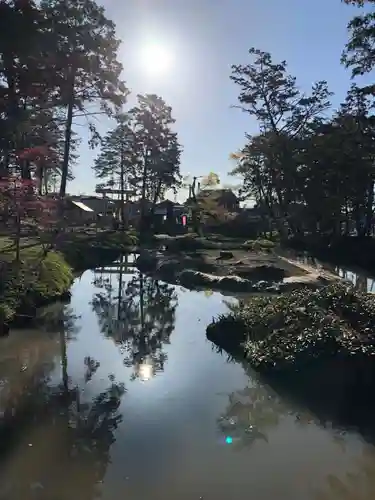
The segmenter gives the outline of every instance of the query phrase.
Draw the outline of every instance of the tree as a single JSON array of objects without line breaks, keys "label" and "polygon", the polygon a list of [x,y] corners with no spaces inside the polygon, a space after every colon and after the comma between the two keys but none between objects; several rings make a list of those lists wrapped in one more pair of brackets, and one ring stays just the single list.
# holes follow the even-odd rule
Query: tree
[{"label": "tree", "polygon": [[[375,21],[374,12],[368,9],[360,15],[355,16],[348,24],[349,40],[342,55],[342,62],[347,68],[351,68],[353,77],[367,73],[373,70],[375,65]],[[344,0],[345,3],[360,7],[374,4],[373,0]],[[366,87],[368,92],[373,93],[373,85]]]},{"label": "tree", "polygon": [[20,246],[21,234],[23,227],[27,226],[35,230],[42,229],[47,232],[40,240],[40,244],[44,245],[44,256],[51,247],[51,236],[50,232],[52,224],[56,223],[57,205],[57,201],[53,199],[44,199],[38,196],[36,186],[34,181],[29,181],[16,176],[0,180],[0,213],[3,224],[9,225],[10,221],[14,230],[14,241],[16,262],[20,262]]},{"label": "tree", "polygon": [[218,174],[214,172],[211,171],[207,176],[203,176],[200,181],[200,189],[212,188],[220,184],[220,179]]},{"label": "tree", "polygon": [[176,133],[171,130],[175,121],[172,116],[172,110],[161,97],[153,94],[147,94],[143,96],[138,94],[138,104],[129,112],[131,116],[131,124],[135,137],[135,152],[138,159],[137,165],[139,173],[133,180],[133,185],[140,190],[141,202],[141,215],[142,227],[145,228],[145,222],[147,214],[146,201],[151,202],[151,215],[156,203],[165,193],[169,189],[175,190],[181,184],[180,164],[181,147]]},{"label": "tree", "polygon": [[[102,113],[110,116],[120,108],[124,102],[128,91],[120,78],[122,66],[117,59],[117,53],[120,43],[115,34],[115,24],[107,18],[103,7],[98,6],[94,0],[42,0],[40,6],[44,16],[44,39],[50,50],[49,55],[54,54],[51,60],[53,76],[51,75],[55,93],[54,105],[63,108],[66,112],[65,132],[60,195],[65,196],[71,145],[73,120],[75,116],[83,116],[87,118],[98,113]],[[97,138],[93,122],[89,122],[90,129]],[[93,104],[97,107],[93,110],[88,109],[89,104]]]},{"label": "tree", "polygon": [[185,176],[183,179],[182,186],[189,189],[188,203],[192,213],[192,222],[194,231],[199,235],[203,235],[201,220],[204,213],[215,208],[216,204],[201,198],[200,199],[196,198],[200,191],[212,188],[220,184],[220,179],[218,174],[212,171],[205,176]]},{"label": "tree", "polygon": [[272,218],[276,221],[280,233],[284,236],[286,227],[295,232],[299,227],[293,227],[295,221],[287,216],[295,199],[298,176],[298,162],[296,158],[296,148],[315,123],[323,121],[322,114],[330,105],[329,100],[330,94],[325,81],[320,81],[313,85],[310,95],[303,94],[297,87],[295,78],[287,73],[287,62],[274,63],[269,53],[252,48],[249,52],[253,59],[249,65],[233,65],[230,79],[240,87],[239,101],[241,109],[258,120],[260,133],[253,136],[247,135],[248,143],[242,151],[239,165],[231,173],[244,177],[244,183],[251,192],[248,193],[264,204]]},{"label": "tree", "polygon": [[7,172],[11,169],[19,171],[23,178],[30,179],[28,159],[17,157],[17,152],[36,145],[31,143],[29,139],[30,129],[30,113],[45,106],[51,96],[51,86],[49,82],[49,73],[46,67],[44,54],[46,50],[40,28],[44,18],[34,1],[2,1],[0,3],[0,146],[0,158],[2,170]]},{"label": "tree", "polygon": [[[141,218],[144,223],[146,217],[153,214],[155,205],[159,199],[163,197],[166,191],[170,189],[175,191],[180,184],[180,161],[181,149],[176,133],[172,131],[171,127],[174,122],[171,113],[171,109],[162,98],[155,95],[138,95],[138,105],[127,112],[117,115],[117,126],[106,135],[101,144],[101,151],[94,164],[94,170],[97,177],[104,181],[104,186],[119,186],[122,192],[125,187],[132,189],[141,200]],[[148,215],[148,203],[152,207]]]},{"label": "tree", "polygon": [[131,127],[129,115],[122,114],[117,117],[117,126],[113,129],[109,131],[101,142],[101,150],[93,166],[96,177],[102,181],[99,187],[110,188],[116,188],[121,190],[121,209],[122,221],[125,221],[124,201],[125,203],[124,191],[134,184],[137,176],[138,156],[138,146],[136,142],[136,137]]},{"label": "tree", "polygon": [[356,86],[351,86],[345,101],[329,120],[316,119],[297,136],[285,136],[286,146],[291,155],[291,164],[293,168],[293,176],[286,178],[282,164],[277,164],[277,169],[272,168],[272,162],[278,152],[278,145],[271,134],[261,134],[248,138],[248,143],[242,151],[235,155],[238,163],[233,173],[242,176],[244,182],[243,191],[254,197],[259,207],[274,221],[275,215],[274,206],[279,203],[277,188],[283,198],[288,193],[288,203],[285,207],[284,215],[292,235],[308,233],[333,238],[350,233],[355,229],[359,236],[367,236],[371,234],[374,202],[374,118],[371,113],[371,101],[368,95]]}]

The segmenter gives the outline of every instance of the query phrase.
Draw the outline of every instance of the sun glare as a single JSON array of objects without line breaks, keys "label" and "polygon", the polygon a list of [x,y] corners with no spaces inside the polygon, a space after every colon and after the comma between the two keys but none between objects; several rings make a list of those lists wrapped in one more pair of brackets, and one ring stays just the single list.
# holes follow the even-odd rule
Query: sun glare
[{"label": "sun glare", "polygon": [[143,70],[152,75],[161,75],[165,73],[170,69],[172,62],[172,56],[171,52],[164,47],[154,44],[150,44],[142,49],[140,56],[140,63]]}]

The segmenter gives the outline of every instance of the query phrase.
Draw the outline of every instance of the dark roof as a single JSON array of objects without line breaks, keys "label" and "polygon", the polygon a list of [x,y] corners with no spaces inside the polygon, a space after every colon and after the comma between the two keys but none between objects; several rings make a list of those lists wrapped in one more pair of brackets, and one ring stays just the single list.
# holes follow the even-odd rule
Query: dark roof
[{"label": "dark roof", "polygon": [[175,208],[180,208],[184,206],[180,204],[172,201],[170,200],[164,200],[156,204],[156,208],[164,208],[172,205]]},{"label": "dark roof", "polygon": [[237,197],[231,189],[227,189],[223,188],[224,189],[205,189],[200,191],[197,195],[198,199],[200,197],[205,197],[220,198],[228,196],[228,195],[237,199]]},{"label": "dark roof", "polygon": [[77,202],[81,202],[92,210],[96,212],[103,213],[104,209],[110,210],[114,209],[116,206],[115,200],[108,198],[99,197],[95,196],[72,196],[70,200]]}]

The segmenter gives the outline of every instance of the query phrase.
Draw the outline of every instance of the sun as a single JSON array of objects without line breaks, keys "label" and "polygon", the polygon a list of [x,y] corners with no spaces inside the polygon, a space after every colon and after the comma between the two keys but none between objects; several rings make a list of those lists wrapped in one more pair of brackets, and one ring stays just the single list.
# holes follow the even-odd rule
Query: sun
[{"label": "sun", "polygon": [[173,60],[172,54],[167,48],[160,45],[155,44],[151,44],[146,46],[141,50],[140,57],[140,64],[143,70],[151,75],[162,75],[168,72],[171,67]]}]

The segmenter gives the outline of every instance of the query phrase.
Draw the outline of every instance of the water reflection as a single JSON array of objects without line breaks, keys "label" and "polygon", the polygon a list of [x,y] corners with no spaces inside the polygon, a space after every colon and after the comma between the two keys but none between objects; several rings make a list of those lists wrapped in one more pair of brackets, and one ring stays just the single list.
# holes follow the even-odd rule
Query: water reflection
[{"label": "water reflection", "polygon": [[360,455],[354,460],[353,468],[341,475],[330,474],[326,476],[326,485],[322,489],[318,489],[315,494],[314,500],[369,500],[375,498],[375,452],[373,447],[365,446]]},{"label": "water reflection", "polygon": [[[258,439],[268,442],[268,438],[266,433],[266,429],[269,424],[267,416],[271,416],[271,425],[277,425],[278,419],[278,413],[271,411],[270,398],[264,389],[260,387],[247,387],[245,389],[233,392],[229,396],[229,403],[225,411],[218,419],[218,425],[219,429],[224,435],[227,444],[233,444],[239,449],[250,446]],[[265,397],[266,405],[262,404]]]},{"label": "water reflection", "polygon": [[323,366],[306,378],[298,373],[293,382],[260,378],[246,364],[231,362],[216,352],[205,338],[205,328],[213,316],[224,312],[230,305],[220,294],[186,291],[145,277],[123,261],[107,268],[87,273],[73,286],[72,305],[57,305],[43,312],[43,329],[25,332],[12,332],[0,345],[0,500],[67,500],[72,498],[114,500],[122,498],[162,500],[203,498],[207,500],[241,499],[248,496],[258,499],[312,500],[348,498],[372,500],[375,491],[375,448],[369,444],[375,433],[372,388],[375,372],[361,365],[356,368],[345,365]]},{"label": "water reflection", "polygon": [[2,454],[0,479],[4,491],[0,498],[18,500],[30,498],[46,499],[59,498],[55,493],[62,491],[65,498],[80,498],[89,500],[100,497],[98,488],[103,480],[110,460],[109,450],[115,440],[114,433],[121,421],[122,417],[118,410],[121,398],[125,391],[124,386],[111,380],[107,389],[90,401],[83,401],[82,396],[82,389],[74,388],[68,394],[47,386],[41,379],[24,402],[22,414],[17,411],[12,424],[13,436],[12,445],[7,454]]},{"label": "water reflection", "polygon": [[163,347],[170,342],[170,336],[174,329],[176,310],[178,303],[178,296],[173,286],[150,278],[137,271],[133,272],[129,278],[120,262],[117,276],[108,273],[105,268],[95,276],[94,283],[96,291],[92,300],[92,308],[97,315],[101,331],[105,335],[113,340],[119,348],[123,356],[125,366],[133,368],[133,379],[138,378],[146,382],[158,372],[163,371],[167,357]]},{"label": "water reflection", "polygon": [[[85,396],[85,387],[92,379],[100,366],[99,362],[89,357],[84,358],[85,372],[85,383],[80,385],[74,384],[68,374],[67,351],[66,343],[71,342],[79,331],[75,323],[77,319],[70,308],[60,303],[42,311],[43,326],[39,331],[15,332],[2,345],[0,368],[1,385],[0,402],[1,415],[0,422],[0,499],[22,500],[32,498],[51,500],[59,491],[64,492],[64,498],[80,498],[89,500],[99,497],[98,485],[102,482],[110,459],[109,450],[115,440],[114,433],[122,419],[119,409],[121,399],[125,392],[125,386],[110,375],[107,388],[92,398]],[[18,357],[15,351],[17,348],[28,355]],[[59,381],[59,363],[62,368]],[[40,355],[33,356],[34,351]]]},{"label": "water reflection", "polygon": [[363,270],[338,266],[321,261],[306,253],[289,252],[283,252],[300,263],[309,265],[318,269],[325,269],[336,274],[353,284],[359,291],[375,293],[375,278]]}]

